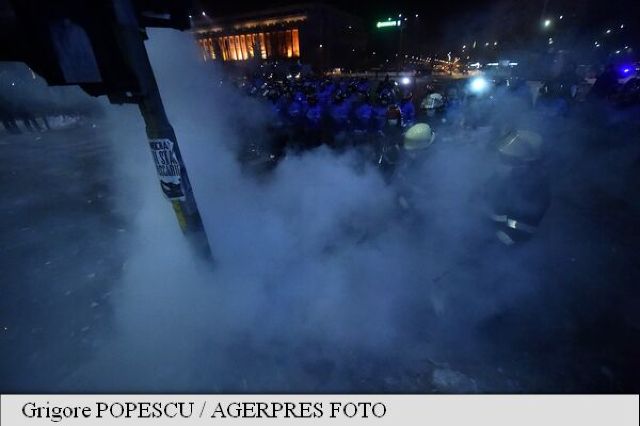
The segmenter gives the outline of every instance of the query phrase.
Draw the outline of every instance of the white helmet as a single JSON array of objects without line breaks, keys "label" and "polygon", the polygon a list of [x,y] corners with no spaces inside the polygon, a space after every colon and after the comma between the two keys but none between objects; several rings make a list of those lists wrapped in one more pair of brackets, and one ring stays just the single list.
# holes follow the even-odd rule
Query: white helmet
[{"label": "white helmet", "polygon": [[440,108],[444,106],[444,98],[441,94],[437,93],[431,93],[424,99],[421,105],[423,109],[435,109]]},{"label": "white helmet", "polygon": [[427,123],[418,123],[408,129],[404,136],[404,141],[403,145],[405,150],[419,150],[428,148],[433,142],[435,138],[435,134]]}]

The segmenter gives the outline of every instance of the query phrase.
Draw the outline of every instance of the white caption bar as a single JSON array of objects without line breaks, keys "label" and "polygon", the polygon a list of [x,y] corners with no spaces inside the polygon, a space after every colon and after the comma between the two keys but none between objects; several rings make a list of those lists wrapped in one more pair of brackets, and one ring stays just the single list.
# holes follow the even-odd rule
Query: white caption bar
[{"label": "white caption bar", "polygon": [[639,395],[606,395],[602,396],[578,395],[405,395],[182,395],[2,395],[0,420],[3,426],[42,425],[186,425],[243,424],[267,423],[271,425],[294,424],[298,422],[316,425],[352,425],[356,424],[399,425],[461,426],[465,425],[510,426],[571,425],[592,426],[635,426],[639,424],[638,409]]}]

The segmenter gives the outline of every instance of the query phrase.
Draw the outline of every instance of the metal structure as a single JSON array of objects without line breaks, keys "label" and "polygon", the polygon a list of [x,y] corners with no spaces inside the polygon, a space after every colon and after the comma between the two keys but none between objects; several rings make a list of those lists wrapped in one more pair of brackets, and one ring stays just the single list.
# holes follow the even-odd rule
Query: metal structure
[{"label": "metal structure", "polygon": [[146,27],[163,27],[184,30],[190,28],[189,11],[182,2],[166,0],[49,0],[45,2],[38,0],[0,0],[0,60],[24,62],[51,85],[78,85],[92,96],[106,95],[112,103],[137,103],[146,124],[146,132],[164,195],[171,202],[180,227],[197,252],[210,258],[211,252],[174,131],[167,118],[144,44]]}]

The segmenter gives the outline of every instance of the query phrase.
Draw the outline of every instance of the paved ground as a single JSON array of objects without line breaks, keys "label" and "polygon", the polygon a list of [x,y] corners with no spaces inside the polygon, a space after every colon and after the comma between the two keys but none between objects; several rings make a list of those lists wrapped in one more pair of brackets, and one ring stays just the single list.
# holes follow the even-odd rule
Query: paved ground
[{"label": "paved ground", "polygon": [[3,134],[0,138],[1,163],[0,180],[2,184],[3,200],[0,204],[0,268],[2,272],[0,305],[1,361],[0,372],[3,391],[51,389],[98,345],[96,336],[108,326],[110,291],[123,261],[122,254],[112,251],[125,227],[124,219],[113,211],[114,207],[110,176],[110,150],[107,142],[101,139],[97,130],[86,126],[42,133],[27,133],[16,136]]}]

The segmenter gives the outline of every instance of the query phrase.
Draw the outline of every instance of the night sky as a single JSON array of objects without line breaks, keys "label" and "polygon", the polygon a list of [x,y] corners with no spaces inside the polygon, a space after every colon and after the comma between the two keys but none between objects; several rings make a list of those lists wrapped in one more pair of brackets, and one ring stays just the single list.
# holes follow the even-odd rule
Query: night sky
[{"label": "night sky", "polygon": [[[609,25],[618,25],[623,20],[633,35],[633,39],[637,40],[640,28],[640,10],[637,6],[637,1],[629,0],[451,0],[434,1],[397,0],[368,4],[360,0],[322,0],[318,2],[334,5],[341,9],[363,17],[367,24],[401,13],[413,18],[416,12],[427,27],[434,42],[455,45],[475,39],[505,39],[526,37],[537,30],[545,9],[545,16],[558,16],[563,13],[566,23],[570,17],[574,25],[585,37],[590,38]],[[248,12],[278,6],[303,3],[305,1],[285,0],[226,2],[215,0],[196,0],[195,4],[204,9],[210,16],[225,15]]]}]

